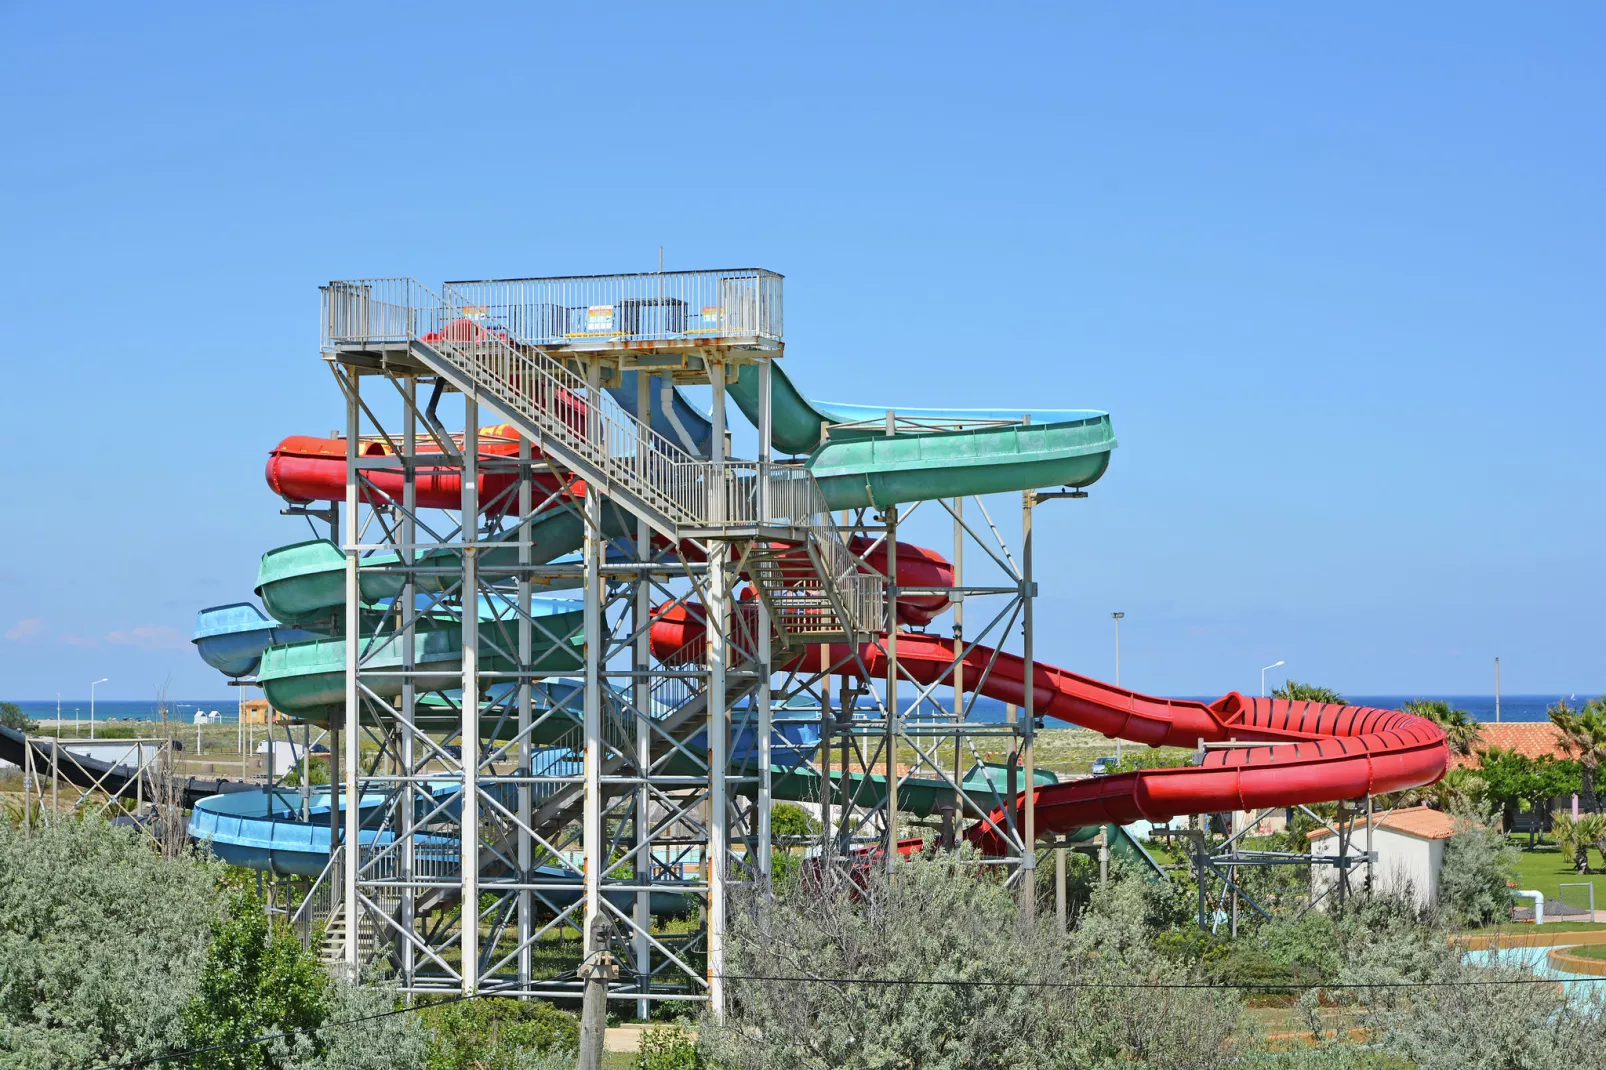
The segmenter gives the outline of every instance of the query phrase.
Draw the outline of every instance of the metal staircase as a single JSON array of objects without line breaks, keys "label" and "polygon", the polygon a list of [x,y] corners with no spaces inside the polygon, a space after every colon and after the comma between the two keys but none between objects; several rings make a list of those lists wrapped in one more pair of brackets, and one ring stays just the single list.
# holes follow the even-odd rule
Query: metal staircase
[{"label": "metal staircase", "polygon": [[[654,430],[542,348],[522,341],[486,318],[484,307],[464,301],[449,286],[441,297],[411,278],[336,281],[323,288],[323,347],[336,353],[402,350],[461,391],[488,400],[550,457],[641,517],[666,538],[759,538],[769,533],[805,551],[810,568],[766,567],[753,572],[754,586],[769,606],[781,640],[855,636],[882,629],[885,581],[878,575],[862,572],[835,525],[818,485],[805,468],[748,461],[709,462],[696,458]],[[759,560],[783,559],[764,548]]]}]

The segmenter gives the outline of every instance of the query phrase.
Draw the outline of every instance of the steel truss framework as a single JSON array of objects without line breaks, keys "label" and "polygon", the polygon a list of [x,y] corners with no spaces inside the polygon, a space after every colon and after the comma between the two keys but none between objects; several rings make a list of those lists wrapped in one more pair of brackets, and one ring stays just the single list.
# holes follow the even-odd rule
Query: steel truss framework
[{"label": "steel truss framework", "polygon": [[[790,756],[799,769],[839,788],[811,801],[833,846],[895,865],[899,836],[915,831],[953,845],[961,829],[1001,809],[1011,855],[997,859],[1032,910],[1035,830],[1030,791],[1019,809],[1005,805],[1034,775],[1031,671],[1020,716],[1000,725],[976,719],[975,699],[993,665],[969,680],[960,655],[1019,634],[1032,661],[1031,492],[1023,496],[1024,541],[1016,558],[980,498],[844,514],[842,534],[866,540],[856,562],[868,572],[872,553],[894,562],[899,529],[918,509],[945,511],[953,529],[954,585],[905,591],[951,599],[953,664],[941,679],[922,683],[896,668],[896,629],[846,645],[843,658],[778,639],[765,600],[736,601],[738,585],[768,544],[759,535],[668,543],[617,503],[581,489],[526,439],[482,438],[480,403],[463,394],[463,434],[448,434],[435,410],[449,384],[416,364],[334,354],[329,362],[346,404],[347,486],[341,529],[346,560],[346,620],[372,622],[346,632],[345,708],[330,709],[333,746],[344,736],[343,771],[343,841],[320,884],[339,884],[347,913],[345,958],[350,969],[391,973],[404,991],[580,997],[582,962],[606,949],[623,968],[608,993],[645,1016],[650,1000],[706,1000],[721,1009],[726,904],[737,887],[766,888],[771,867],[772,728],[792,722],[818,729],[824,744]],[[681,605],[707,630],[696,665],[653,658],[649,641],[654,611]],[[555,557],[535,525],[565,511],[584,528],[580,557]],[[461,473],[462,500],[456,512],[419,508],[418,482]],[[915,780],[938,781],[953,801],[917,818],[900,810],[899,793]],[[535,612],[535,598],[570,592],[584,604],[578,619]],[[1006,782],[965,780],[989,752],[1010,754]],[[1004,578],[993,585],[964,584],[965,553]],[[652,909],[667,896],[689,905],[689,918],[661,921]],[[715,375],[715,441],[723,439],[722,375]],[[379,488],[378,473],[400,473],[400,498]],[[892,670],[871,681],[864,661],[877,654]],[[649,375],[638,376],[638,414],[647,412]],[[479,501],[480,475],[505,489]],[[382,605],[364,594],[375,587],[400,592]],[[609,947],[586,937],[602,917]],[[375,413],[399,406],[402,416],[386,425]],[[888,614],[899,592],[888,576]]]}]

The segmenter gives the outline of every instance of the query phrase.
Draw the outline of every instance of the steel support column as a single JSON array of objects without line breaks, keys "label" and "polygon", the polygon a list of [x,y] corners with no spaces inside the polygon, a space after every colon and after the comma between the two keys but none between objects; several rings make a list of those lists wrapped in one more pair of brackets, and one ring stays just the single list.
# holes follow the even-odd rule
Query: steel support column
[{"label": "steel support column", "polygon": [[474,396],[465,394],[461,510],[462,563],[461,616],[462,653],[460,746],[463,777],[460,820],[461,868],[460,936],[462,993],[471,996],[478,993],[480,946],[479,919],[479,888],[480,854],[478,775],[481,762],[479,731],[480,692],[479,664],[478,475],[478,402]]},{"label": "steel support column", "polygon": [[359,798],[360,747],[355,744],[361,733],[361,698],[358,675],[361,641],[361,610],[359,576],[360,504],[358,459],[360,426],[360,374],[352,368],[346,374],[346,481],[344,537],[345,569],[345,651],[344,712],[348,741],[344,765],[345,793],[348,800],[345,817],[345,841],[351,845],[342,876],[346,923],[345,963],[352,980],[358,980],[361,909],[357,882],[361,867]]}]

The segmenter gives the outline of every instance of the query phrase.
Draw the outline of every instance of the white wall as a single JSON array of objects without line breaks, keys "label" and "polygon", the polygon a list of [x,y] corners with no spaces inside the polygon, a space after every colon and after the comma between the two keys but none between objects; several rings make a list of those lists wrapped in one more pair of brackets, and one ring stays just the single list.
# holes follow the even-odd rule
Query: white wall
[{"label": "white wall", "polygon": [[[1424,839],[1388,828],[1373,829],[1373,848],[1378,855],[1373,886],[1378,891],[1401,892],[1409,887],[1413,898],[1420,908],[1436,903],[1440,867],[1442,863],[1444,841]],[[1312,893],[1319,894],[1331,888],[1337,880],[1337,868],[1329,865],[1312,865]],[[1327,836],[1312,842],[1312,855],[1332,857],[1337,854],[1338,836]],[[1358,891],[1364,885],[1370,866],[1362,864],[1351,868],[1351,888]],[[1350,849],[1357,853],[1365,849],[1365,828],[1356,830]]]}]

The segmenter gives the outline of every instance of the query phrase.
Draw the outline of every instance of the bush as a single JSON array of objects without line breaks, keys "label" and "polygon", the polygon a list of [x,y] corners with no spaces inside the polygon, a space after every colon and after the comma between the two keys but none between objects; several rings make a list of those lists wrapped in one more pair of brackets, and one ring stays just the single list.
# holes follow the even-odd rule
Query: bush
[{"label": "bush", "polygon": [[205,1061],[210,1070],[253,1070],[284,1065],[290,1052],[311,1043],[312,1034],[329,1018],[330,980],[317,956],[306,949],[286,926],[272,923],[253,893],[238,893],[231,901],[227,917],[215,928],[200,981],[182,1016],[184,1047],[233,1046],[265,1034],[295,1033],[275,1044],[251,1044],[210,1054]]},{"label": "bush", "polygon": [[[964,852],[901,862],[891,874],[875,867],[847,872],[830,863],[768,900],[751,892],[733,904],[728,937],[729,1008],[724,1024],[705,1019],[699,1027],[698,1047],[712,1066],[762,1070],[917,1066],[926,1069],[1113,1066],[1125,1060],[1157,1069],[1227,1066],[1225,1042],[1238,1021],[1238,1002],[1234,994],[1209,990],[1129,987],[1135,978],[1167,983],[1194,975],[1153,953],[1148,918],[1171,914],[1170,894],[1139,878],[1116,879],[1093,895],[1074,943],[1065,942],[1048,924],[1021,924],[1014,891],[1003,884],[1001,867],[983,866]],[[945,983],[899,984],[905,978]]]},{"label": "bush", "polygon": [[212,924],[223,908],[218,883],[222,867],[189,853],[165,862],[138,831],[113,826],[96,816],[53,822],[27,836],[0,822],[0,1065],[22,1067],[87,1066],[158,1055],[182,1042],[181,1013],[196,986],[207,957]]},{"label": "bush", "polygon": [[695,1039],[677,1022],[667,1026],[657,1027],[646,1030],[642,1037],[636,1057],[631,1064],[632,1070],[701,1070],[704,1064],[698,1054]]},{"label": "bush", "polygon": [[778,802],[773,805],[771,812],[771,835],[776,838],[785,837],[802,837],[816,835],[820,828],[819,822],[808,814],[802,807],[786,802]]},{"label": "bush", "polygon": [[1495,826],[1492,814],[1478,814],[1464,809],[1456,814],[1455,831],[1445,844],[1439,878],[1438,904],[1448,917],[1462,925],[1481,926],[1511,918],[1511,901],[1509,887],[1516,875],[1519,852],[1511,846],[1505,833]]},{"label": "bush", "polygon": [[429,1034],[427,1063],[429,1070],[523,1070],[531,1055],[568,1052],[578,1048],[579,1028],[575,1017],[544,1002],[489,998],[425,1006],[421,1016]]}]

